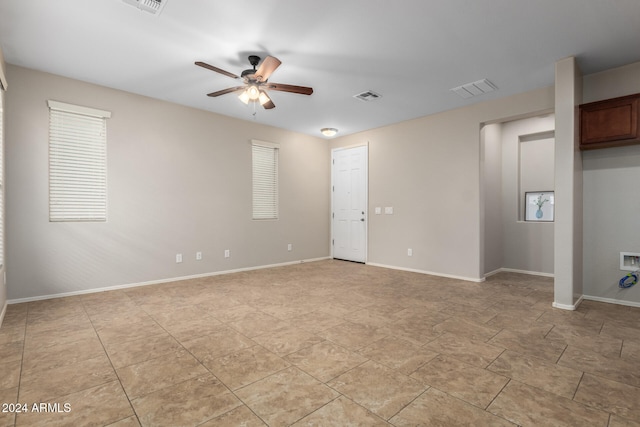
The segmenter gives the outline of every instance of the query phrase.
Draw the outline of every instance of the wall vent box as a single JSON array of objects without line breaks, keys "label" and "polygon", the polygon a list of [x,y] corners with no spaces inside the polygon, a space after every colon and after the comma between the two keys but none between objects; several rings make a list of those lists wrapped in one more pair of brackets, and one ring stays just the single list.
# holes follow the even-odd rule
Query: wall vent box
[{"label": "wall vent box", "polygon": [[635,271],[640,269],[640,253],[624,252],[620,252],[620,270],[627,271]]}]

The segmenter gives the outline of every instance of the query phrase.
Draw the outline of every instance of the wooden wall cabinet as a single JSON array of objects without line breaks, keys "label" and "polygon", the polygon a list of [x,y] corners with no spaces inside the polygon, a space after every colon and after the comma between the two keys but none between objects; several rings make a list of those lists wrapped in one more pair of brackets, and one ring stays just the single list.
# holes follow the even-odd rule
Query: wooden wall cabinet
[{"label": "wooden wall cabinet", "polygon": [[626,96],[584,104],[580,105],[580,149],[594,149],[636,144],[640,144],[640,135],[638,125],[640,114],[639,106],[640,100],[640,94]]}]

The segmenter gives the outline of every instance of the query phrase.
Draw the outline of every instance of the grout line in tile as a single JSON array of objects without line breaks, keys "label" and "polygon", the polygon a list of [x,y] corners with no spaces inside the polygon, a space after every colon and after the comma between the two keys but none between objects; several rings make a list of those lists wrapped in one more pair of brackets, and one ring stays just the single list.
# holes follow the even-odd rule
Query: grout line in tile
[{"label": "grout line in tile", "polygon": [[557,364],[564,354],[567,349],[569,345],[567,344],[565,344],[563,349],[559,356],[557,358],[554,363]]},{"label": "grout line in tile", "polygon": [[332,399],[328,402],[324,404],[312,411],[306,414],[292,422],[291,425],[293,425],[308,416],[320,410],[333,402],[341,397],[349,398],[341,394],[339,394],[339,395]]},{"label": "grout line in tile", "polygon": [[585,372],[583,371],[579,381],[578,382],[578,383],[571,399],[571,400],[575,400],[575,397],[583,379],[585,374]]},{"label": "grout line in tile", "polygon": [[[123,385],[120,377],[111,359],[101,338],[96,329],[92,319],[89,317],[90,322],[106,356],[113,370],[115,376],[125,396],[136,419],[140,425],[142,425],[140,421],[137,413],[134,408],[130,398],[125,389]],[[86,309],[83,304],[83,308],[86,313]]]},{"label": "grout line in tile", "polygon": [[550,328],[548,332],[544,334],[543,338],[545,338],[545,340],[550,333],[552,333],[550,332],[556,328],[555,322],[552,327],[553,328]]},{"label": "grout line in tile", "polygon": [[[19,374],[17,390],[16,399],[17,404],[20,400],[20,394],[22,386],[22,376],[24,369],[24,356],[26,340],[26,334],[27,324],[26,319],[28,318],[29,306],[27,306],[27,313],[25,316],[25,323],[24,327],[25,329],[22,341],[22,350],[20,364],[20,370]],[[13,419],[13,426],[15,427],[17,423],[17,412]]]},{"label": "grout line in tile", "polygon": [[508,377],[504,377],[509,379],[508,380],[505,384],[500,390],[493,398],[485,408],[482,408],[486,411],[490,413],[488,410],[488,409],[491,405],[512,381],[512,378]]},{"label": "grout line in tile", "polygon": [[405,405],[400,408],[397,412],[392,415],[387,419],[384,421],[390,422],[390,420],[401,412],[419,398],[426,393],[429,389],[433,388],[435,388],[425,383],[426,387],[426,389],[424,390],[418,395],[410,401]]}]

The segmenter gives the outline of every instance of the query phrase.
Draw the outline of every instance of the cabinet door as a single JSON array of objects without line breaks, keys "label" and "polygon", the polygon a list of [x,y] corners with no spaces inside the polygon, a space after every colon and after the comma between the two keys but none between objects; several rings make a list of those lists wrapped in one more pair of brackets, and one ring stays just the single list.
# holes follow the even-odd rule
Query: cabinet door
[{"label": "cabinet door", "polygon": [[585,104],[580,107],[581,137],[581,149],[601,148],[640,143],[638,131],[638,94],[614,99]]}]

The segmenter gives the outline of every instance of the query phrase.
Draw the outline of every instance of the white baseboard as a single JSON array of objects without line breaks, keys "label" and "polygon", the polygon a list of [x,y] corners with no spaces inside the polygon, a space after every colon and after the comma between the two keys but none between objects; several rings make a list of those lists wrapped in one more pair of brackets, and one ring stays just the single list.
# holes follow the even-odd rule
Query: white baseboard
[{"label": "white baseboard", "polygon": [[235,269],[185,276],[134,283],[97,288],[61,293],[32,297],[13,299],[7,301],[7,304],[14,304],[35,301],[58,298],[116,290],[123,289],[180,281],[215,276],[255,270],[271,268],[330,259],[330,256],[310,259],[300,260],[275,264],[265,265]]},{"label": "white baseboard", "polygon": [[416,269],[400,267],[382,264],[375,263],[371,263],[367,262],[366,264],[372,266],[385,268],[403,271],[413,272],[423,274],[435,276],[455,279],[474,282],[479,283],[485,281],[485,278],[473,278],[462,276],[451,275],[447,274],[428,271]]},{"label": "white baseboard", "polygon": [[[166,283],[185,280],[257,270],[331,259],[331,257],[316,258],[273,264],[250,267],[185,276],[134,283],[98,288],[32,297],[7,300],[2,308],[0,312],[0,328],[1,326],[9,304],[14,304],[26,302],[50,299],[122,289]],[[485,281],[486,277],[502,272],[512,272],[549,277],[553,277],[553,274],[501,268],[485,274],[485,278],[474,278],[439,273],[422,270],[406,268],[374,263],[367,263],[367,265],[436,276],[474,282],[479,283]],[[627,301],[615,299],[586,295],[582,295],[575,304],[571,305],[552,303],[552,307],[568,310],[576,310],[583,300],[588,300],[634,307],[640,307],[640,302]]]},{"label": "white baseboard", "polygon": [[502,272],[507,272],[524,274],[531,275],[554,278],[554,273],[548,273],[532,271],[515,269],[509,268],[500,268],[487,273],[484,276],[485,278]]},{"label": "white baseboard", "polygon": [[585,296],[581,295],[577,301],[574,304],[570,305],[566,304],[562,304],[554,302],[552,303],[552,307],[565,310],[574,311],[577,309],[582,302]]},{"label": "white baseboard", "polygon": [[620,305],[627,306],[636,307],[640,307],[640,302],[627,301],[623,300],[616,299],[610,298],[606,298],[594,296],[584,295],[584,299],[594,301]]},{"label": "white baseboard", "polygon": [[499,273],[503,271],[502,267],[497,269],[492,271],[484,274],[485,279],[489,277]]},{"label": "white baseboard", "polygon": [[3,306],[1,311],[0,312],[0,327],[1,327],[7,310],[8,302],[9,301],[5,301],[4,306]]}]

